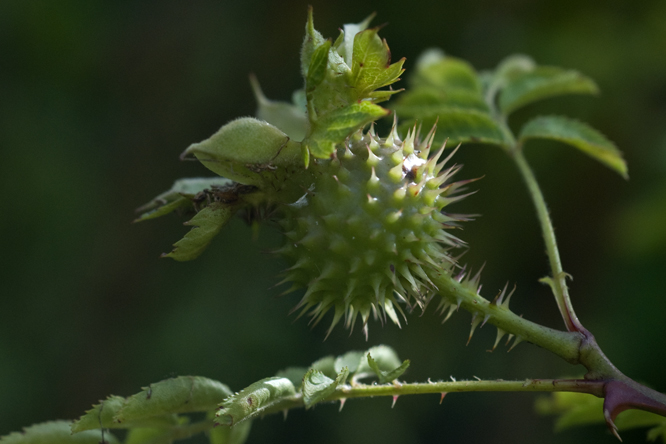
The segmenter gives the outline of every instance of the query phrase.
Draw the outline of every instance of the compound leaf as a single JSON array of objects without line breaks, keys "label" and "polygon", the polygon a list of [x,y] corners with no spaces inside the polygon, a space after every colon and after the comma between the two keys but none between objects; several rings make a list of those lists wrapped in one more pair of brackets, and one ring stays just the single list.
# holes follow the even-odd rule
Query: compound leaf
[{"label": "compound leaf", "polygon": [[270,377],[254,383],[244,389],[240,392],[225,399],[222,405],[222,409],[217,412],[217,422],[222,425],[233,426],[242,422],[260,415],[266,409],[287,398],[293,397],[296,393],[294,385],[289,379],[282,377]]},{"label": "compound leaf", "polygon": [[167,379],[143,388],[141,392],[129,397],[115,416],[114,421],[121,422],[132,422],[149,418],[178,413],[211,411],[215,409],[219,403],[232,394],[231,390],[224,384],[207,378],[196,376],[181,376],[175,378]]},{"label": "compound leaf", "polygon": [[54,421],[36,424],[26,428],[21,432],[14,432],[4,436],[0,437],[1,444],[98,444],[104,440],[107,444],[118,444],[119,442],[115,436],[107,432],[102,433],[99,429],[95,430],[91,430],[76,434],[72,434],[70,430],[70,421]]},{"label": "compound leaf", "polygon": [[521,107],[539,100],[566,94],[598,94],[598,88],[594,81],[576,71],[553,67],[537,67],[532,70],[524,72],[508,81],[499,94],[499,107],[503,114],[507,115]]},{"label": "compound leaf", "polygon": [[521,141],[533,138],[538,138],[556,140],[573,146],[607,166],[626,178],[628,177],[626,164],[622,157],[621,153],[614,144],[598,131],[586,124],[563,116],[540,116],[528,122],[522,129],[519,137]]},{"label": "compound leaf", "polygon": [[184,224],[193,227],[183,238],[174,244],[174,248],[170,253],[161,255],[163,257],[169,257],[179,261],[187,261],[192,260],[199,256],[206,248],[223,227],[235,213],[236,207],[219,203],[213,203],[200,211],[189,221]]}]

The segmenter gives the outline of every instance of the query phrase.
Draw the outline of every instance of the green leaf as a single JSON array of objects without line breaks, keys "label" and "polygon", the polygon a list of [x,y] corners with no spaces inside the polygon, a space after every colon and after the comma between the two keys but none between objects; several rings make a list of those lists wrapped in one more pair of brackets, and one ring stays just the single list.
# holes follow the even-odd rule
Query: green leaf
[{"label": "green leaf", "polygon": [[288,368],[278,371],[276,375],[278,377],[289,379],[295,387],[300,387],[303,382],[303,378],[309,369],[305,367],[288,367]]},{"label": "green leaf", "polygon": [[405,360],[401,365],[391,370],[387,371],[383,371],[375,360],[372,358],[371,353],[367,353],[367,359],[368,363],[371,368],[377,376],[381,384],[385,383],[390,382],[398,378],[406,371],[410,364],[410,360]]},{"label": "green leaf", "polygon": [[95,405],[82,416],[71,424],[71,433],[78,433],[88,430],[95,430],[101,427],[108,428],[156,427],[159,428],[176,426],[178,423],[178,418],[172,414],[168,414],[160,416],[156,416],[139,420],[126,422],[119,422],[114,419],[122,408],[126,400],[122,397],[116,396],[110,396],[105,400],[100,402],[100,404]]},{"label": "green leaf", "polygon": [[620,152],[614,144],[599,132],[586,124],[566,117],[558,116],[540,116],[528,122],[522,129],[519,138],[521,142],[531,138],[538,138],[555,140],[572,145],[620,174],[624,179],[628,178],[627,167]]},{"label": "green leaf", "polygon": [[430,49],[422,54],[417,62],[416,71],[410,79],[410,86],[413,88],[428,87],[440,91],[449,91],[453,89],[463,89],[481,94],[482,90],[481,83],[475,70],[470,64],[460,59],[446,56],[441,50],[435,49]]},{"label": "green leaf", "polygon": [[[574,427],[595,424],[604,424],[605,420],[603,412],[603,399],[585,393],[557,392],[547,396],[537,398],[536,409],[539,414],[546,415],[559,415],[555,424],[555,430],[559,432]],[[656,414],[641,410],[631,409],[623,412],[613,421],[620,431],[641,427],[658,426],[649,432],[658,435],[660,427],[666,427],[666,418]]]},{"label": "green leaf", "polygon": [[169,257],[179,261],[187,261],[195,259],[205,250],[212,240],[235,213],[236,207],[219,203],[213,203],[200,211],[189,221],[184,224],[194,227],[185,235],[185,237],[174,244],[174,250],[167,254],[163,254],[162,257]]},{"label": "green leaf", "polygon": [[392,348],[385,345],[380,345],[371,348],[364,352],[359,366],[354,375],[354,379],[358,379],[370,376],[377,376],[380,383],[384,383],[392,381],[396,379],[403,374],[410,364],[409,360],[401,362],[396,353]]},{"label": "green leaf", "polygon": [[376,14],[374,12],[360,23],[356,24],[345,24],[341,34],[342,40],[341,42],[335,41],[339,45],[335,45],[340,56],[344,58],[345,63],[349,66],[352,66],[353,46],[354,46],[355,36],[360,32],[365,31]]},{"label": "green leaf", "polygon": [[146,204],[136,210],[138,213],[142,213],[134,222],[144,221],[162,216],[172,212],[180,208],[191,207],[192,203],[191,199],[200,192],[213,187],[225,187],[234,183],[231,180],[219,177],[213,177],[209,178],[188,178],[175,181],[172,187],[167,191],[162,193]]},{"label": "green leaf", "polygon": [[[256,113],[257,118],[265,121],[281,130],[290,138],[295,141],[300,141],[304,139],[308,128],[308,121],[306,113],[305,103],[297,103],[296,100],[292,103],[272,101],[265,97],[256,78],[253,74],[250,78],[251,85],[258,105]],[[295,94],[294,99],[299,99]]]},{"label": "green leaf", "polygon": [[358,103],[355,103],[350,106],[338,109],[320,117],[313,126],[310,134],[303,142],[312,156],[319,158],[328,158],[335,150],[337,144],[341,143],[352,134],[371,122],[390,113],[391,112],[366,101]]},{"label": "green leaf", "polygon": [[130,429],[124,442],[124,444],[171,444],[174,440],[173,431],[168,429],[136,427]]},{"label": "green leaf", "polygon": [[[431,128],[436,122],[437,128],[435,143],[441,143],[448,137],[448,147],[455,147],[458,143],[471,142],[505,146],[509,143],[502,129],[488,113],[451,107],[444,107],[434,115],[422,115],[418,123],[422,124],[424,128]],[[400,129],[405,131],[414,126],[414,120],[407,120],[400,124]]]},{"label": "green leaf", "polygon": [[260,188],[270,188],[275,178],[274,167],[287,167],[300,165],[300,143],[293,141],[283,132],[269,123],[245,116],[228,123],[209,138],[199,143],[195,143],[186,149],[183,155],[193,155],[208,168],[217,174],[243,184],[256,186]]},{"label": "green leaf", "polygon": [[93,430],[101,428],[99,427],[110,428],[116,427],[119,425],[112,420],[123,405],[125,398],[112,395],[89,410],[79,419],[74,422],[71,426],[71,433],[76,433],[88,430]]},{"label": "green leaf", "polygon": [[120,410],[115,416],[114,420],[121,423],[126,422],[132,422],[148,418],[178,413],[197,412],[203,412],[213,410],[226,398],[232,394],[227,386],[217,381],[197,376],[182,376],[162,381],[143,388],[142,391],[128,398]]},{"label": "green leaf", "polygon": [[502,87],[515,78],[532,71],[536,68],[536,64],[532,58],[528,56],[520,54],[514,54],[503,59],[498,65],[493,75],[498,86]]},{"label": "green leaf", "polygon": [[439,90],[432,88],[425,88],[421,88],[413,89],[402,95],[398,101],[393,107],[401,118],[410,118],[419,119],[425,116],[430,116],[435,115],[441,112],[445,112],[452,107],[463,109],[475,110],[488,113],[490,110],[483,98],[478,92],[462,89]]},{"label": "green leaf", "polygon": [[662,424],[649,430],[647,436],[648,441],[655,441],[659,438],[661,437],[663,443],[666,443],[666,422],[663,422]]},{"label": "green leaf", "polygon": [[304,403],[307,409],[315,404],[324,400],[334,393],[337,386],[344,383],[349,374],[349,371],[345,366],[334,380],[329,378],[320,371],[315,369],[312,369],[307,372],[304,378],[302,390]]},{"label": "green leaf", "polygon": [[499,94],[499,107],[503,114],[507,115],[521,107],[536,101],[560,95],[571,94],[598,94],[598,88],[592,80],[576,71],[552,67],[538,67],[533,70],[516,76],[509,81]]},{"label": "green leaf", "polygon": [[311,364],[310,368],[318,370],[330,378],[335,378],[339,372],[339,369],[337,372],[335,364],[336,362],[336,357],[332,356],[327,356],[320,359]]},{"label": "green leaf", "polygon": [[[210,441],[210,444],[244,444],[248,437],[252,426],[252,421],[248,420],[236,425],[233,427],[215,427],[208,432]],[[211,418],[215,418],[215,412],[210,416]]]},{"label": "green leaf", "polygon": [[217,423],[224,425],[233,426],[259,415],[265,410],[275,404],[287,398],[293,397],[296,393],[294,386],[289,379],[281,377],[270,377],[254,383],[249,386],[238,393],[225,399],[222,404],[222,408],[217,414]]},{"label": "green leaf", "polygon": [[359,351],[350,351],[336,358],[334,364],[334,368],[337,375],[344,369],[342,368],[347,368],[352,375],[356,373],[363,359],[364,361],[365,352]]},{"label": "green leaf", "polygon": [[1,444],[98,444],[102,442],[102,436],[107,444],[118,444],[119,442],[115,436],[108,432],[102,433],[99,429],[99,424],[97,430],[91,430],[76,434],[72,434],[70,430],[70,421],[53,421],[33,425],[24,429],[22,432],[14,432],[4,436],[0,437]]},{"label": "green leaf", "polygon": [[362,31],[355,35],[353,45],[353,53],[351,69],[351,83],[353,87],[356,100],[372,97],[372,91],[396,82],[403,71],[404,58],[394,64],[390,64],[391,55],[386,43],[377,35],[379,28],[373,28]]},{"label": "green leaf", "polygon": [[308,9],[308,20],[306,24],[306,31],[301,50],[301,71],[304,78],[307,78],[308,71],[315,48],[319,47],[325,40],[321,34],[314,29],[313,16],[313,10],[311,6]]},{"label": "green leaf", "polygon": [[326,40],[314,50],[311,59],[306,78],[306,94],[312,92],[315,88],[321,84],[326,76],[329,58],[329,52],[331,48],[331,40]]}]

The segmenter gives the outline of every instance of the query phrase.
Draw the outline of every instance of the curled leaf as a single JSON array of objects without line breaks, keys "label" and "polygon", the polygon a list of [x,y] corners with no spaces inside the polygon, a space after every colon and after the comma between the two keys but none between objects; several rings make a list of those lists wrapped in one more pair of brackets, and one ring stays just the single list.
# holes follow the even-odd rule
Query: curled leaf
[{"label": "curled leaf", "polygon": [[345,367],[340,371],[335,380],[329,378],[320,371],[315,369],[310,369],[305,375],[302,388],[303,398],[306,408],[309,408],[315,404],[327,398],[334,393],[337,386],[344,383],[349,374],[349,370]]},{"label": "curled leaf", "polygon": [[281,377],[270,377],[254,383],[244,389],[240,392],[227,398],[222,404],[222,408],[216,414],[218,424],[233,426],[259,415],[265,410],[275,404],[287,398],[293,397],[296,393],[294,386],[289,379]]}]

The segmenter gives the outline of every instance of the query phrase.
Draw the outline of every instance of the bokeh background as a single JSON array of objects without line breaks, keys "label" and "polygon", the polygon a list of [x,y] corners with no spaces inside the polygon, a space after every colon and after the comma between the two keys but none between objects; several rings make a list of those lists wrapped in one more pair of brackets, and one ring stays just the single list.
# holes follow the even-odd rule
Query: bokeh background
[{"label": "bokeh background", "polygon": [[[443,326],[433,310],[410,317],[407,328],[372,324],[368,344],[358,330],[350,337],[340,327],[323,343],[325,326],[310,330],[306,322],[286,315],[299,296],[275,297],[282,290],[271,288],[284,264],[266,252],[280,243],[279,232],[266,225],[253,242],[251,230],[239,219],[229,225],[200,259],[186,264],[157,258],[187,231],[176,216],[133,226],[134,209],[165,189],[177,178],[209,174],[199,163],[178,161],[178,155],[191,143],[206,138],[228,120],[255,112],[247,74],[255,72],[269,98],[287,100],[300,85],[299,52],[306,15],[306,1],[59,1],[5,0],[0,3],[0,233],[0,435],[46,419],[72,419],[109,394],[130,395],[149,383],[174,375],[203,375],[223,381],[236,390],[290,365],[306,365],[320,357],[386,342],[413,363],[406,380],[550,377],[582,374],[583,368],[574,368],[530,344],[488,353],[496,336],[492,327],[480,329],[466,348],[470,316],[461,312]],[[628,182],[570,147],[534,141],[527,149],[550,206],[566,270],[575,277],[570,287],[579,316],[617,366],[631,376],[666,392],[663,364],[666,343],[664,278],[666,274],[666,3],[662,1],[522,0],[425,1],[313,0],[316,28],[332,38],[343,23],[359,21],[375,10],[395,59],[407,57],[405,78],[420,52],[435,45],[486,70],[511,53],[528,53],[539,63],[577,69],[597,80],[603,93],[598,98],[568,97],[543,102],[520,111],[510,121],[516,126],[535,113],[564,113],[589,122],[615,141],[625,154],[631,178]],[[395,443],[446,442],[548,443],[611,442],[615,439],[601,426],[552,434],[552,419],[538,417],[533,410],[535,394],[450,394],[440,406],[438,396],[402,397],[392,410],[389,398],[348,402],[343,411],[328,405],[257,421],[248,442]],[[511,306],[528,318],[560,329],[562,324],[548,289],[536,281],[549,272],[539,231],[528,197],[510,161],[496,148],[469,145],[455,159],[465,166],[459,177],[486,177],[473,185],[480,190],[456,209],[483,215],[460,234],[472,247],[463,259],[475,268],[488,262],[482,280],[488,298],[508,281],[519,285]],[[626,442],[644,442],[644,430],[623,433]]]}]

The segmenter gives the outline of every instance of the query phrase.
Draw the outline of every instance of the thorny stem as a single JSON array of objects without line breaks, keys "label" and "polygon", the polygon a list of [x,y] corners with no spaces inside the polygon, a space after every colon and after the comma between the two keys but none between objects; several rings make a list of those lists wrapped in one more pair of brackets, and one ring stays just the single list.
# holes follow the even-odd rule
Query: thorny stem
[{"label": "thorny stem", "polygon": [[442,271],[431,276],[433,283],[437,286],[440,295],[448,299],[451,303],[456,304],[473,314],[480,324],[484,321],[495,326],[505,332],[516,336],[516,341],[528,341],[554,353],[570,363],[575,364],[580,363],[580,349],[583,336],[577,333],[569,333],[542,326],[519,316],[509,310],[507,301],[489,301],[459,282],[453,280]]},{"label": "thorny stem", "polygon": [[[569,379],[529,379],[520,381],[488,380],[458,381],[415,383],[400,383],[396,380],[392,383],[380,385],[370,385],[360,384],[339,386],[324,402],[328,402],[353,398],[364,398],[378,396],[394,396],[428,394],[436,394],[441,395],[453,392],[571,392],[587,393],[599,397],[603,397],[603,383],[596,381]],[[303,397],[298,394],[289,398],[282,399],[266,409],[261,413],[266,414],[277,413],[294,408],[304,407]]]}]

